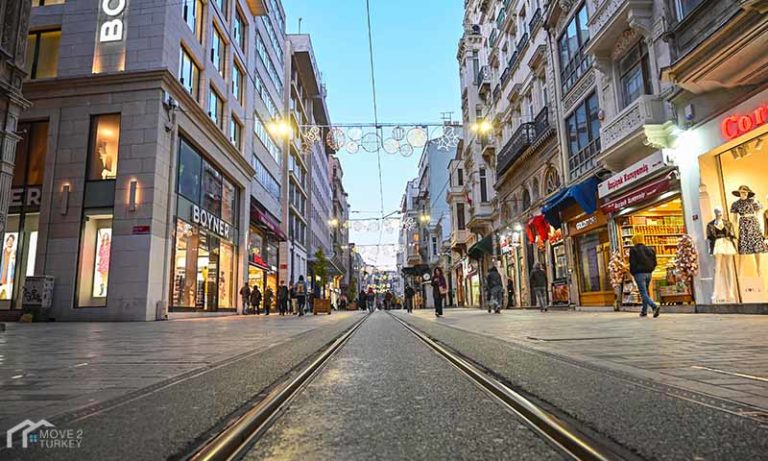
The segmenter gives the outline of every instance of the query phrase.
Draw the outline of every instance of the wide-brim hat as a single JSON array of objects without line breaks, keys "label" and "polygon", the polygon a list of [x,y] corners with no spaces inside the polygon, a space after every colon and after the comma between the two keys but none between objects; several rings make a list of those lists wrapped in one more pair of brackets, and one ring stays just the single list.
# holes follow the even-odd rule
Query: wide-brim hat
[{"label": "wide-brim hat", "polygon": [[735,196],[740,197],[740,193],[744,190],[748,192],[748,198],[752,198],[756,195],[755,194],[749,187],[745,185],[741,185],[737,190],[731,192]]}]

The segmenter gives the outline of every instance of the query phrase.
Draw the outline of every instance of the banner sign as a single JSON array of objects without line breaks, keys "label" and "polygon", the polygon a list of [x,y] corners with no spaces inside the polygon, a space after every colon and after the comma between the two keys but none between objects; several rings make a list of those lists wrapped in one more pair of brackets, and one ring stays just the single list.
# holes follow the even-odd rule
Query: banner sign
[{"label": "banner sign", "polygon": [[666,177],[616,199],[603,204],[601,208],[606,213],[614,213],[630,206],[641,203],[662,193],[669,190],[671,186],[671,181]]},{"label": "banner sign", "polygon": [[653,174],[667,166],[664,160],[664,154],[660,151],[657,152],[632,165],[619,173],[602,182],[598,186],[598,197],[602,198],[615,192],[625,188],[634,183]]}]

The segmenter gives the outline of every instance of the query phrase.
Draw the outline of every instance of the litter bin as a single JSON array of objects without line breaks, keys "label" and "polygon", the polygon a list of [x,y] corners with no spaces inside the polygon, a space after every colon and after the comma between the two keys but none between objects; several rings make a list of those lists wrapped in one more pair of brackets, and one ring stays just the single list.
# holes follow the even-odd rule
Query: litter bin
[{"label": "litter bin", "polygon": [[54,276],[26,276],[23,292],[22,309],[25,314],[29,313],[33,315],[33,321],[48,321],[50,313],[54,286]]}]

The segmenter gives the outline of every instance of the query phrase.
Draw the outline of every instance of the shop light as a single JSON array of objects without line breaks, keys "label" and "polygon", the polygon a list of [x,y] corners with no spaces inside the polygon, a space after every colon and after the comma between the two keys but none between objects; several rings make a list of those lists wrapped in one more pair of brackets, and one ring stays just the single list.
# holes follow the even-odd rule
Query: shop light
[{"label": "shop light", "polygon": [[62,215],[66,215],[68,211],[68,206],[70,191],[71,187],[70,184],[64,184],[62,187],[62,192],[61,207],[60,212]]},{"label": "shop light", "polygon": [[129,184],[129,197],[128,210],[132,212],[136,212],[137,200],[137,194],[138,182],[136,179],[132,179]]}]

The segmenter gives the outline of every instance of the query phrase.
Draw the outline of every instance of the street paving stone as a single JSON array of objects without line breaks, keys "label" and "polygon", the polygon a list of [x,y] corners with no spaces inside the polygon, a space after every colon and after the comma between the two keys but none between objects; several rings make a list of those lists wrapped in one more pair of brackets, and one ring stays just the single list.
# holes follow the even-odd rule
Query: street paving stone
[{"label": "street paving stone", "polygon": [[383,312],[373,313],[349,341],[318,375],[290,404],[287,410],[256,444],[245,459],[252,460],[450,460],[461,459],[494,460],[498,459],[529,460],[564,459],[562,455],[451,365]]},{"label": "street paving stone", "polygon": [[161,322],[113,323],[78,323],[6,324],[6,331],[0,334],[0,429],[4,430],[24,419],[50,419],[60,414],[118,397],[202,369],[243,354],[255,353],[285,342],[303,332],[336,324],[350,317],[360,317],[357,313],[339,312],[331,315],[297,317],[263,316],[234,316]]},{"label": "street paving stone", "polygon": [[[637,377],[755,406],[768,412],[768,316],[699,314],[663,314],[657,318],[639,318],[637,314],[609,312],[597,313],[552,311],[544,313],[528,310],[509,310],[498,316],[474,309],[450,309],[440,324],[468,331],[479,333],[541,351],[562,356],[587,364],[629,374]],[[416,310],[413,315],[432,321],[435,315],[430,311]]]},{"label": "street paving stone", "polygon": [[[583,430],[606,438],[646,459],[693,460],[768,460],[768,420],[753,408],[754,414],[742,413],[745,404],[762,405],[765,397],[743,397],[744,391],[722,388],[728,399],[704,396],[698,392],[721,388],[697,382],[698,374],[676,377],[631,366],[635,359],[611,362],[621,357],[645,355],[637,353],[638,347],[656,347],[653,340],[658,340],[664,354],[673,355],[673,344],[664,339],[683,331],[693,339],[698,336],[709,341],[720,341],[738,349],[736,338],[746,339],[744,331],[751,331],[756,345],[766,340],[745,324],[738,333],[733,323],[748,323],[748,319],[725,320],[724,330],[716,333],[714,319],[701,319],[709,324],[700,328],[687,324],[681,329],[674,318],[660,321],[634,319],[620,314],[615,318],[592,317],[567,313],[505,313],[501,315],[451,309],[439,320],[422,311],[412,315],[400,312],[395,313],[447,346],[455,350],[501,377],[513,388],[529,396],[544,406]],[[609,326],[611,333],[621,332],[627,345],[607,340],[595,345],[592,341],[579,341],[573,344],[532,342],[526,338],[532,334],[542,337],[594,337]],[[611,355],[606,363],[588,353]],[[699,316],[680,316],[689,322],[696,322]],[[728,354],[726,349],[719,352],[711,350],[706,353]],[[690,350],[691,361],[696,362],[696,354]],[[667,384],[674,384],[678,389],[668,389]]]}]

